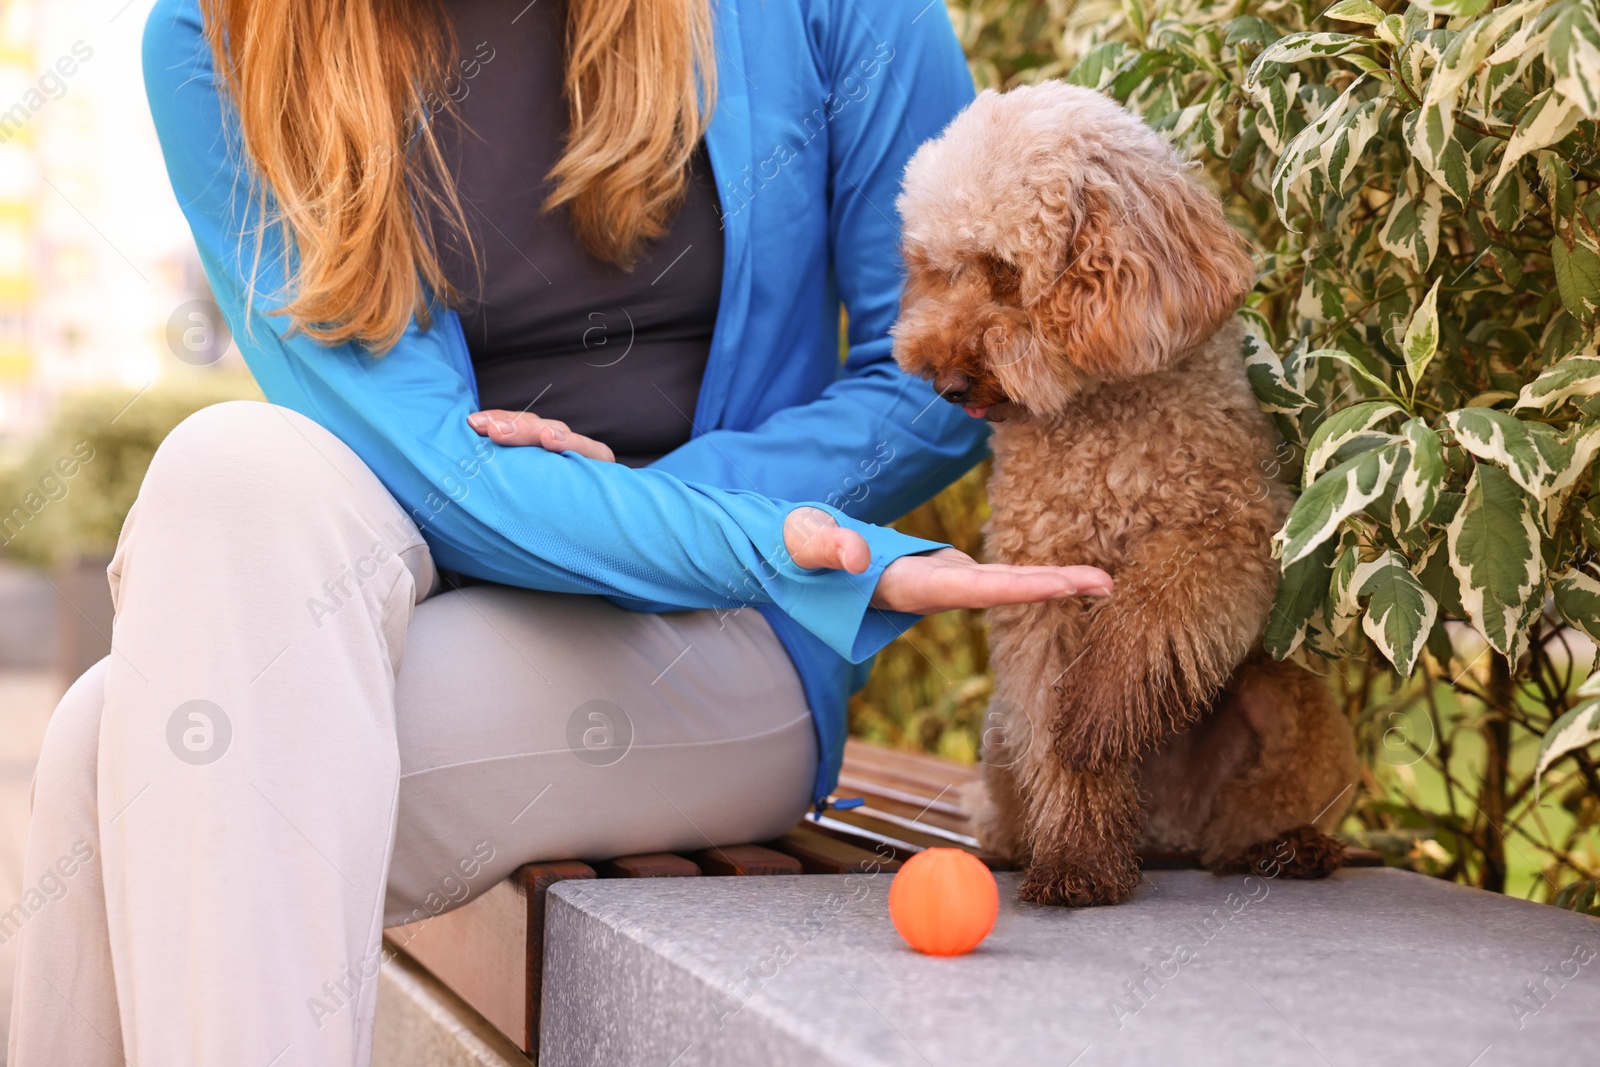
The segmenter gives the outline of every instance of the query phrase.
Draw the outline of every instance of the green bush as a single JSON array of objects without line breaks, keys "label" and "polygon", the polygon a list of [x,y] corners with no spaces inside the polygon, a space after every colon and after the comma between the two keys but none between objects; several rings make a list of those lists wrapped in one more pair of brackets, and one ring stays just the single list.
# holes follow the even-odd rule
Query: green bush
[{"label": "green bush", "polygon": [[226,400],[261,397],[253,382],[242,374],[210,372],[179,377],[176,381],[142,390],[108,389],[67,396],[49,427],[16,462],[0,471],[0,553],[16,561],[44,567],[75,555],[101,556],[110,554],[154,451],[171,429],[196,409]]},{"label": "green bush", "polygon": [[[1600,686],[1576,686],[1593,667],[1593,638],[1600,637],[1600,490],[1592,468],[1600,443],[1600,360],[1595,333],[1600,291],[1600,16],[1594,0],[1399,3],[1343,0],[1331,8],[1294,2],[970,0],[950,6],[980,85],[1002,87],[1054,76],[1102,89],[1125,103],[1199,161],[1259,258],[1260,280],[1248,303],[1247,365],[1261,402],[1303,457],[1302,494],[1277,542],[1287,572],[1267,644],[1326,670],[1340,689],[1364,747],[1368,769],[1348,832],[1411,866],[1493,888],[1511,888],[1590,907],[1600,863],[1600,775],[1587,747],[1600,736]],[[886,703],[869,687],[862,705]]]}]

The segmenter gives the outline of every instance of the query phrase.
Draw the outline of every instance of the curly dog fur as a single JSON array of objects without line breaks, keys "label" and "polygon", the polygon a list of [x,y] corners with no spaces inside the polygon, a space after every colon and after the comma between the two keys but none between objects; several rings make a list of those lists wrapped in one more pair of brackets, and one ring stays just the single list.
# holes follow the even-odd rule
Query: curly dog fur
[{"label": "curly dog fur", "polygon": [[1288,453],[1253,398],[1241,357],[1242,327],[1234,314],[1254,281],[1252,263],[1217,202],[1161,137],[1107,98],[1087,89],[1049,82],[1000,95],[988,90],[909,163],[899,204],[908,277],[894,342],[901,367],[932,380],[943,396],[994,422],[988,558],[1012,564],[1092,564],[1114,575],[1113,596],[1001,607],[988,616],[996,686],[984,772],[988,796],[978,822],[984,845],[1026,867],[1023,898],[1049,904],[1087,905],[1123,902],[1138,884],[1140,847],[1192,852],[1215,871],[1271,860],[1288,876],[1319,877],[1338,867],[1341,849],[1326,833],[1343,816],[1357,772],[1352,732],[1321,681],[1295,664],[1274,662],[1259,650],[1279,578],[1269,544],[1291,501],[1278,476]]}]

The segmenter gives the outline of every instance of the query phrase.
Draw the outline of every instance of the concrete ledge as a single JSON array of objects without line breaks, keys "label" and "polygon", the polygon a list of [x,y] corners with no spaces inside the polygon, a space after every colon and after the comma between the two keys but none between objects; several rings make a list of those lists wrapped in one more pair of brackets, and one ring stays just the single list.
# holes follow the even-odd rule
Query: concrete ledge
[{"label": "concrete ledge", "polygon": [[371,1067],[525,1067],[532,1062],[486,1021],[411,959],[401,954],[385,962],[380,970],[376,1029]]},{"label": "concrete ledge", "polygon": [[569,882],[551,888],[545,957],[543,1067],[749,1065],[1048,1065],[1177,1064],[1195,1067],[1264,1063],[1476,1067],[1593,1060],[1593,1021],[1600,1016],[1600,925],[1570,913],[1393,870],[1348,870],[1325,882],[1296,883],[1186,871],[1152,872],[1132,903],[1072,913],[1016,903],[1017,875],[1001,875],[1003,911],[994,935],[973,955],[949,960],[922,957],[905,948],[886,917],[887,875]]}]

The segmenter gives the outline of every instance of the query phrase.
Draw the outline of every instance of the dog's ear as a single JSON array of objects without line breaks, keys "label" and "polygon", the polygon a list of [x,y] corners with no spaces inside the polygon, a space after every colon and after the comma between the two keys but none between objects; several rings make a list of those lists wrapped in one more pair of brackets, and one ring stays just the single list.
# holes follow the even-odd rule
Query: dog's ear
[{"label": "dog's ear", "polygon": [[1046,206],[1061,227],[1055,279],[1044,279],[1036,315],[1041,330],[1077,368],[1104,380],[1134,377],[1159,371],[1177,356],[1211,335],[1235,312],[1254,283],[1254,269],[1241,238],[1226,221],[1218,201],[1174,158],[1169,166],[1150,167],[1148,156],[1132,158],[1125,168],[1107,159],[1099,180],[1083,184],[1069,201]]}]

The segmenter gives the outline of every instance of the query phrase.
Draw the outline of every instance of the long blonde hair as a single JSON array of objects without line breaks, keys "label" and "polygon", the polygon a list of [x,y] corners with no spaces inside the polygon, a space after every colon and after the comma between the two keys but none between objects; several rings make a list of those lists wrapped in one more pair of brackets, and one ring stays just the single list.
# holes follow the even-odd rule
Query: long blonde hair
[{"label": "long blonde hair", "polygon": [[[218,71],[233,102],[263,210],[262,227],[281,226],[295,268],[282,310],[292,327],[326,344],[357,342],[378,353],[394,346],[414,316],[426,327],[430,296],[453,302],[460,298],[445,276],[427,218],[436,217],[466,241],[468,223],[434,132],[439,108],[448,108],[455,46],[439,0],[203,0],[205,24]],[[628,269],[637,261],[646,243],[664,235],[687,190],[689,160],[705,130],[716,91],[710,0],[568,0],[564,86],[569,116],[568,139],[551,173],[546,210],[565,206],[580,244],[593,256]]]}]

